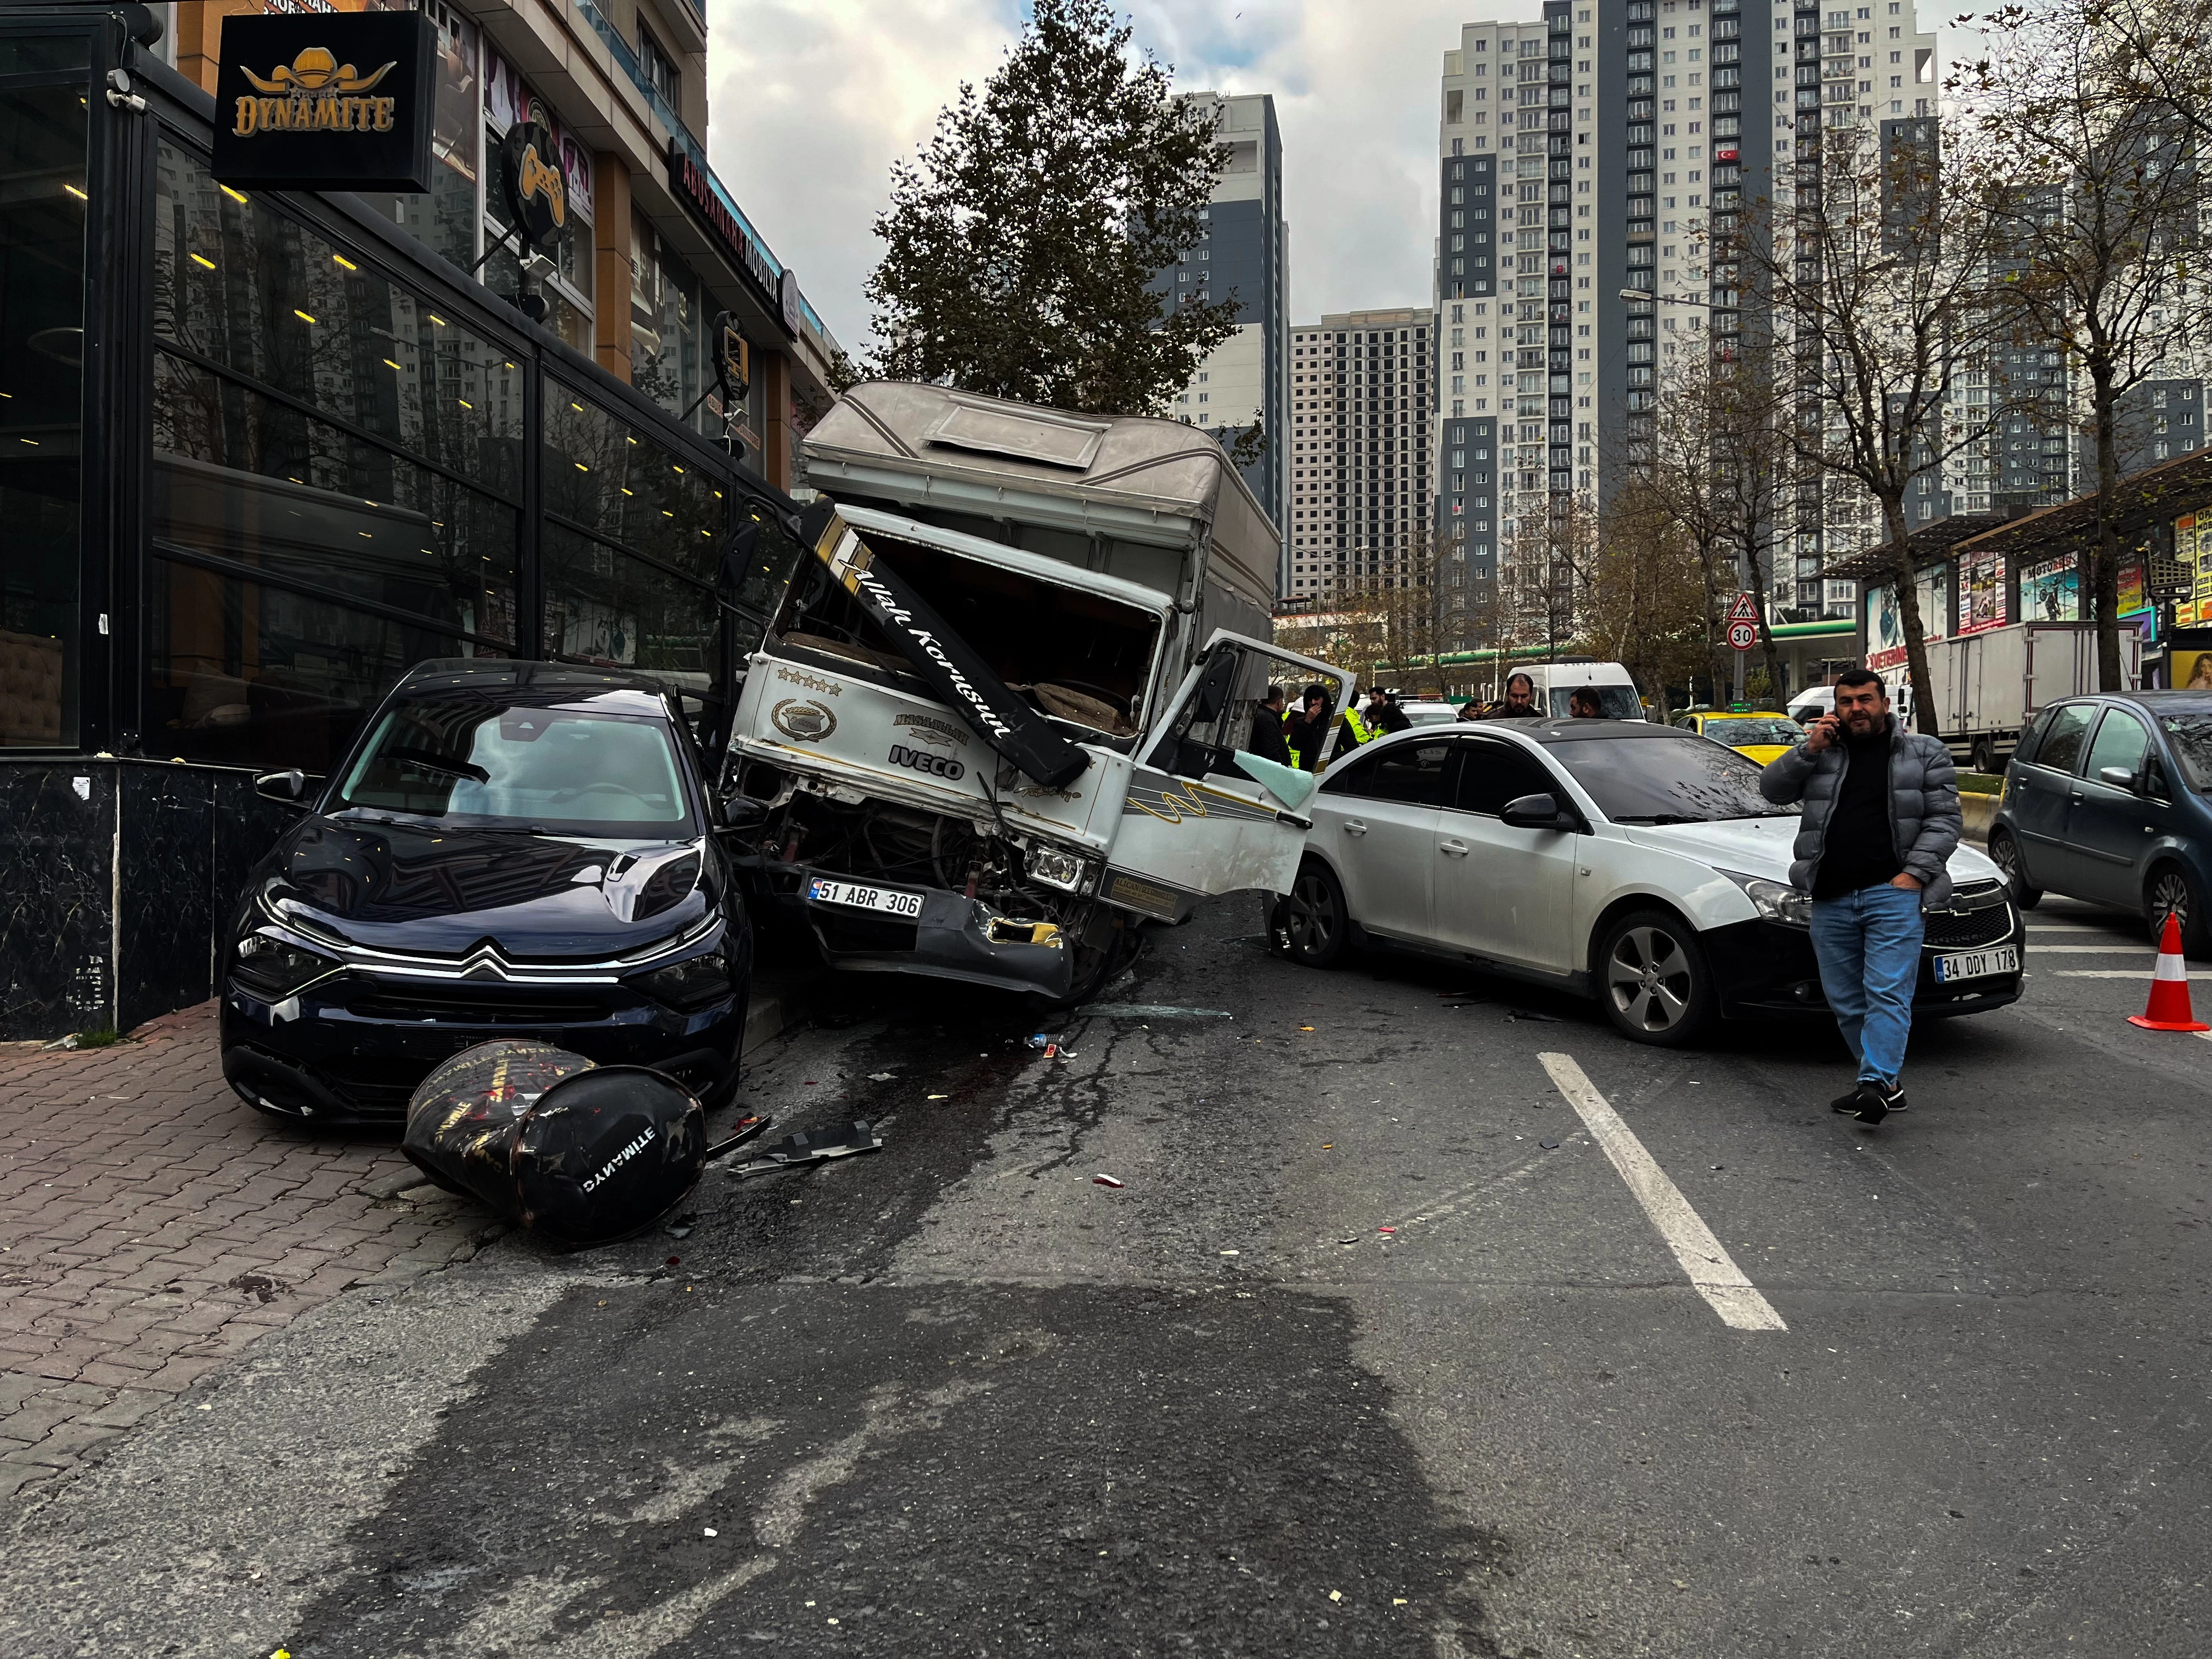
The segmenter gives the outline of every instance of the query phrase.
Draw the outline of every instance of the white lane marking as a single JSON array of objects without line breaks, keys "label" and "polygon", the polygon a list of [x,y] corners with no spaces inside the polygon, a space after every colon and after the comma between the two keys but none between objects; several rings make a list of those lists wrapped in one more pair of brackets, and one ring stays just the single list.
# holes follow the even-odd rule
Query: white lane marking
[{"label": "white lane marking", "polygon": [[[2049,970],[2048,977],[2080,977],[2106,979],[2141,979],[2143,969],[2057,969]],[[2185,975],[2190,981],[2200,982],[2212,981],[2212,972],[2194,972]]]},{"label": "white lane marking", "polygon": [[2036,947],[2039,955],[2066,954],[2112,954],[2142,952],[2149,948],[2140,942],[2127,944],[2118,944],[2101,945],[2042,945]]},{"label": "white lane marking", "polygon": [[1784,1322],[1741,1271],[1678,1188],[1570,1055],[1546,1052],[1538,1057],[1562,1095],[1580,1116],[1676,1257],[1692,1285],[1730,1328],[1747,1330],[1786,1330]]}]

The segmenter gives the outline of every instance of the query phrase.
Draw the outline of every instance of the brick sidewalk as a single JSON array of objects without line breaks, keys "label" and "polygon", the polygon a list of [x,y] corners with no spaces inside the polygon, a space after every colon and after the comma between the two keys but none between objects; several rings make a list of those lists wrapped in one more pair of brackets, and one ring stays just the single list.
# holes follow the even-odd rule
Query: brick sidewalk
[{"label": "brick sidewalk", "polygon": [[90,1446],[126,1429],[271,1328],[362,1280],[404,1278],[467,1257],[501,1230],[486,1213],[423,1188],[407,1197],[377,1197],[410,1168],[391,1138],[313,1133],[260,1116],[233,1095],[220,1073],[213,1001],[140,1027],[130,1042],[76,1053],[0,1047],[0,1498],[68,1468]]}]

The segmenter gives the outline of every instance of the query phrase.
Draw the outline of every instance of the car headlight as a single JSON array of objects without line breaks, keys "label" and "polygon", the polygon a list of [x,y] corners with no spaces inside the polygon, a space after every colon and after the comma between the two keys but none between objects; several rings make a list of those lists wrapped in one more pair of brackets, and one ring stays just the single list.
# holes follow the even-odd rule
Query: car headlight
[{"label": "car headlight", "polygon": [[727,958],[720,948],[675,963],[641,976],[635,983],[655,1000],[673,1009],[690,1012],[732,994],[732,988]]},{"label": "car headlight", "polygon": [[246,987],[272,1000],[281,1000],[341,967],[337,962],[273,934],[254,933],[240,939],[235,946],[232,976]]},{"label": "car headlight", "polygon": [[1787,884],[1725,870],[1716,872],[1738,886],[1753,902],[1762,919],[1792,927],[1808,927],[1810,920],[1810,896]]},{"label": "car headlight", "polygon": [[1036,880],[1070,892],[1080,891],[1089,872],[1085,860],[1062,849],[1036,844],[1026,850],[1024,856],[1027,874]]}]

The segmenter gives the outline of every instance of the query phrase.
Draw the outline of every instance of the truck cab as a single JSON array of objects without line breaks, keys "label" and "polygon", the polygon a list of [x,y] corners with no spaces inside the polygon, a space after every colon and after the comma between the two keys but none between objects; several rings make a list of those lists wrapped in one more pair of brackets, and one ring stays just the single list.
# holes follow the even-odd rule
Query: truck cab
[{"label": "truck cab", "polygon": [[723,790],[737,856],[761,913],[805,933],[831,967],[932,975],[1064,1000],[1087,995],[1127,954],[1142,920],[1177,921],[1209,894],[1287,886],[1299,860],[1313,776],[1266,759],[1268,689],[1322,687],[1334,714],[1347,689],[1339,670],[1275,648],[1267,639],[1277,534],[1215,441],[1175,421],[1082,416],[922,386],[876,382],[853,388],[806,438],[805,453],[814,501],[787,562],[796,571],[747,670],[733,719]]}]

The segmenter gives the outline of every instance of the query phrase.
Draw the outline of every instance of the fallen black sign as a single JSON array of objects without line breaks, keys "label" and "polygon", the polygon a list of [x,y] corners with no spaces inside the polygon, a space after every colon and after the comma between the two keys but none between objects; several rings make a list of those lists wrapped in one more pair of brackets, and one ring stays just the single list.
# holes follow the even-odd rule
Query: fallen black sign
[{"label": "fallen black sign", "polygon": [[1091,757],[1054,729],[1045,717],[1011,690],[975,652],[888,565],[878,560],[862,536],[827,505],[813,507],[802,521],[802,535],[836,580],[851,593],[910,665],[992,748],[1034,781],[1050,788],[1062,788],[1088,769]]}]

